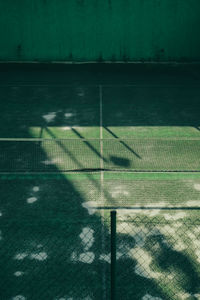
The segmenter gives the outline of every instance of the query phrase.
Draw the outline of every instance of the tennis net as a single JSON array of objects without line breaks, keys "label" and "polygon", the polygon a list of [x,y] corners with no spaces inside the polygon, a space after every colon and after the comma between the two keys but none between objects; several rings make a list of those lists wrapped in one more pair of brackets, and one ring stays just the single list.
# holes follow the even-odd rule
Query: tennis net
[{"label": "tennis net", "polygon": [[[200,139],[196,138],[186,138],[178,139],[161,138],[157,139],[66,139],[0,139],[0,172],[57,172],[98,170],[148,172],[200,172]],[[101,144],[103,151],[101,151]]]}]

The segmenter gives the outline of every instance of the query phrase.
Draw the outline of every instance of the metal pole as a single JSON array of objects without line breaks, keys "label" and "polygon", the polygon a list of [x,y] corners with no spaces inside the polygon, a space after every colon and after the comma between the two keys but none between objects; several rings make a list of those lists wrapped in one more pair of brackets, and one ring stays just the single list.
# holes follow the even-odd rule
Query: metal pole
[{"label": "metal pole", "polygon": [[116,211],[111,211],[111,300],[116,300]]}]

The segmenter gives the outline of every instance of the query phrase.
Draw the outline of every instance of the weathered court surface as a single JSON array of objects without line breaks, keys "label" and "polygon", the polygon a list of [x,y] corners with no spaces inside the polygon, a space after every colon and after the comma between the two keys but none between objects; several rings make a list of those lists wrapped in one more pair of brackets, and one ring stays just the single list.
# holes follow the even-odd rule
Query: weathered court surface
[{"label": "weathered court surface", "polygon": [[136,299],[149,300],[172,299],[200,299],[200,114],[200,67],[183,65],[155,66],[116,65],[23,66],[1,66],[0,79],[0,227],[0,259],[1,263],[0,274],[1,281],[0,300],[42,300],[109,299],[110,287],[110,240],[109,209],[117,209],[117,291],[118,299]]}]

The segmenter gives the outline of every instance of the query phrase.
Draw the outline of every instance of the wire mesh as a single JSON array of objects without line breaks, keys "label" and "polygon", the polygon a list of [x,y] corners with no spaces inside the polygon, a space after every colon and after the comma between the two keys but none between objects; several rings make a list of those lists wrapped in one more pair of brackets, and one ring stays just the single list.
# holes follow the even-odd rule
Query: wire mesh
[{"label": "wire mesh", "polygon": [[150,207],[154,206],[159,208],[166,207],[190,207],[192,206],[199,207],[200,199],[200,178],[196,177],[181,178],[177,178],[173,176],[165,177],[145,178],[144,176],[139,179],[132,174],[120,173],[121,174],[106,174],[103,188],[104,202],[99,204],[102,206],[115,208],[136,207]]},{"label": "wire mesh", "polygon": [[139,212],[132,214],[129,212],[119,215],[117,223],[117,291],[118,299],[140,299],[145,300],[152,299],[156,300],[173,299],[199,299],[200,295],[200,286],[199,282],[200,276],[200,254],[199,250],[200,242],[200,225],[199,218],[194,219],[190,214],[190,218],[185,218],[185,212],[171,212],[167,211],[162,215],[155,211],[144,213]]},{"label": "wire mesh", "polygon": [[[85,299],[89,300],[102,299],[108,299],[109,289],[109,263],[107,262],[109,255],[109,243],[103,244],[101,239],[109,239],[109,231],[106,225],[103,221],[99,222],[68,222],[62,223],[57,220],[53,220],[28,223],[27,220],[13,220],[1,227],[1,237],[3,246],[0,249],[0,261],[1,265],[0,272],[1,282],[0,291],[1,299],[8,300],[12,299],[17,300],[36,300],[53,299],[57,300],[70,299]],[[104,231],[104,236],[102,236],[102,227],[105,226]]]},{"label": "wire mesh", "polygon": [[[6,208],[13,209],[15,214],[19,211],[19,213],[23,211],[27,212],[27,207],[32,207],[29,213],[38,208],[38,214],[51,213],[53,218],[56,213],[65,212],[76,218],[80,213],[80,208],[90,215],[100,209],[117,209],[129,207],[133,208],[142,207],[156,207],[161,209],[164,207],[177,207],[181,208],[200,207],[200,178],[198,174],[183,174],[183,178],[175,174],[168,174],[167,178],[158,173],[156,177],[150,176],[146,180],[144,174],[127,174],[122,172],[118,173],[108,173],[104,174],[103,182],[99,173],[81,172],[76,173],[58,174],[5,174],[0,176],[1,204],[1,209]],[[39,190],[34,193],[34,189]]]},{"label": "wire mesh", "polygon": [[[48,172],[58,173],[68,171],[88,171],[83,174],[77,172],[75,177],[63,177],[59,180],[51,178],[22,180],[18,177],[13,180],[5,179],[0,183],[3,192],[1,197],[5,218],[1,224],[1,241],[3,245],[0,250],[0,258],[1,264],[0,277],[3,278],[0,292],[3,300],[40,300],[49,299],[60,300],[69,299],[102,300],[109,299],[110,291],[110,224],[105,222],[97,209],[136,207],[135,214],[130,214],[130,210],[125,210],[118,215],[117,230],[117,299],[126,299],[158,300],[165,299],[200,299],[200,259],[199,244],[200,230],[199,215],[200,185],[199,178],[171,179],[135,179],[129,176],[127,171],[160,172],[179,171],[200,172],[200,139],[128,139],[124,140],[114,139],[57,139],[53,140],[35,139],[20,140],[0,140],[0,172]],[[97,174],[90,173],[89,170],[100,170],[120,171],[126,171],[117,173],[103,173],[103,178]],[[165,206],[179,206],[179,212],[161,212]],[[137,206],[143,208],[156,205],[158,210],[137,210]],[[193,205],[193,210],[184,211],[181,206],[189,207]],[[96,221],[92,222],[93,216]]]},{"label": "wire mesh", "polygon": [[[124,140],[116,139],[105,139],[101,140],[97,139],[54,139],[46,140],[42,139],[0,140],[0,172],[53,172],[85,170],[95,170],[99,169],[110,170],[142,171],[151,172],[162,171],[160,172],[179,171],[200,171],[200,139],[196,138],[186,139],[128,139]],[[103,155],[100,149],[103,148]],[[103,160],[103,164],[99,163]],[[100,147],[100,140],[102,145]]]}]

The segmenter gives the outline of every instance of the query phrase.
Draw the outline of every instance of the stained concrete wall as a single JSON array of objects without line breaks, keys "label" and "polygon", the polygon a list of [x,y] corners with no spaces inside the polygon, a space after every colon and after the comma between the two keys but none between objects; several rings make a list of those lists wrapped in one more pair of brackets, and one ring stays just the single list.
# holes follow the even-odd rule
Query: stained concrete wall
[{"label": "stained concrete wall", "polygon": [[19,0],[0,0],[0,60],[49,61],[153,61],[200,61],[200,0]]}]

